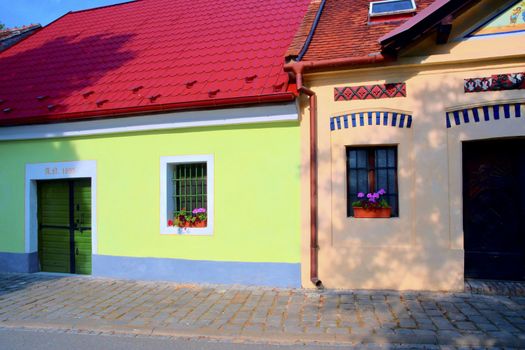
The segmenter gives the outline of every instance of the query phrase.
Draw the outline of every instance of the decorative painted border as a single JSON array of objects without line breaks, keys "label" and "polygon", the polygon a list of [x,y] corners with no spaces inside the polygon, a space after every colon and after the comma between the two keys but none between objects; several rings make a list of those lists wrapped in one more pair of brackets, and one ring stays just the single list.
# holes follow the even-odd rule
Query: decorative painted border
[{"label": "decorative painted border", "polygon": [[520,118],[525,114],[525,103],[516,103],[514,104],[505,104],[479,107],[459,110],[448,112],[446,114],[446,124],[447,128],[451,128],[453,126],[458,126],[462,124],[468,124],[472,122],[477,123],[484,121],[486,122],[491,121],[496,121],[501,119]]},{"label": "decorative painted border", "polygon": [[490,77],[477,78],[473,78],[465,79],[464,86],[464,92],[467,93],[508,90],[512,90],[525,89],[525,72],[520,72],[516,73],[512,73],[493,75]]},{"label": "decorative painted border", "polygon": [[235,284],[292,288],[301,288],[301,263],[240,262],[222,261],[189,260],[183,259],[157,258],[129,257],[124,256],[92,255],[92,276],[141,280],[155,280],[174,281],[180,283],[203,283],[226,284]]},{"label": "decorative painted border", "polygon": [[364,112],[354,113],[346,115],[333,117],[330,118],[330,130],[332,131],[357,127],[362,126],[387,126],[403,128],[411,128],[412,124],[412,116],[408,114],[395,112],[381,112],[378,111],[374,112]]},{"label": "decorative painted border", "polygon": [[340,101],[359,100],[388,98],[403,97],[407,97],[406,87],[406,83],[400,83],[377,84],[364,86],[360,86],[338,87],[334,88],[334,101]]}]

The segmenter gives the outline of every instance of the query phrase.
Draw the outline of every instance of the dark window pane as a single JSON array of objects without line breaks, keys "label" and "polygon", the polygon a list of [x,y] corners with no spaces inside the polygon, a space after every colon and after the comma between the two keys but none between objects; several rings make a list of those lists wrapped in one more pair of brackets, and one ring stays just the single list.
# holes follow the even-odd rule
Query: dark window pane
[{"label": "dark window pane", "polygon": [[357,187],[357,179],[356,172],[355,170],[351,172],[349,176],[349,192],[352,193],[356,193],[358,192]]},{"label": "dark window pane", "polygon": [[357,170],[358,178],[358,183],[356,192],[362,192],[367,193],[368,191],[368,171],[366,170]]},{"label": "dark window pane", "polygon": [[392,148],[387,150],[388,154],[388,166],[391,167],[395,167],[396,165],[396,150]]},{"label": "dark window pane", "polygon": [[357,152],[354,150],[348,152],[348,157],[349,167],[352,168],[356,168],[357,166]]},{"label": "dark window pane", "polygon": [[386,160],[387,155],[387,151],[384,149],[378,149],[376,152],[376,167],[385,167],[387,164],[387,158]]},{"label": "dark window pane", "polygon": [[362,168],[367,168],[368,166],[368,152],[365,150],[358,150],[356,151],[357,155],[357,167]]},{"label": "dark window pane", "polygon": [[386,169],[377,169],[375,173],[376,175],[376,191],[380,189],[385,189],[386,191],[388,187],[387,184],[388,175]]},{"label": "dark window pane", "polygon": [[393,194],[397,193],[396,184],[396,174],[394,169],[388,171],[388,187],[385,188],[385,189],[389,194]]}]

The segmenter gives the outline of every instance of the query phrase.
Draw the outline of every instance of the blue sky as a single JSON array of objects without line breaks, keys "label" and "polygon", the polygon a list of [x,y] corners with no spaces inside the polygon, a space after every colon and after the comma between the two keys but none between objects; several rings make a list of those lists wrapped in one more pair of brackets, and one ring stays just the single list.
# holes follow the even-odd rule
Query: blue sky
[{"label": "blue sky", "polygon": [[9,27],[19,26],[32,23],[38,23],[45,25],[72,10],[78,10],[125,2],[127,0],[0,0],[0,22]]}]

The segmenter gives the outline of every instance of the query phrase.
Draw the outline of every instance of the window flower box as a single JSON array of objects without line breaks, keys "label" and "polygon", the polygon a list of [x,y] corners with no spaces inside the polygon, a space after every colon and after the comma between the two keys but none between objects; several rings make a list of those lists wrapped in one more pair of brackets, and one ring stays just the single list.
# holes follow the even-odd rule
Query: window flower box
[{"label": "window flower box", "polygon": [[384,208],[370,208],[354,207],[353,209],[355,218],[390,218],[391,216],[391,209],[390,207]]},{"label": "window flower box", "polygon": [[365,194],[361,192],[357,194],[358,200],[352,203],[353,211],[355,218],[390,218],[392,213],[392,209],[389,205],[387,201],[382,196],[386,194],[385,189],[381,189],[377,192]]},{"label": "window flower box", "polygon": [[181,228],[203,228],[207,227],[207,213],[205,208],[197,208],[190,212],[189,212],[184,209],[180,211],[175,213],[174,220],[168,220],[168,226],[173,226]]}]

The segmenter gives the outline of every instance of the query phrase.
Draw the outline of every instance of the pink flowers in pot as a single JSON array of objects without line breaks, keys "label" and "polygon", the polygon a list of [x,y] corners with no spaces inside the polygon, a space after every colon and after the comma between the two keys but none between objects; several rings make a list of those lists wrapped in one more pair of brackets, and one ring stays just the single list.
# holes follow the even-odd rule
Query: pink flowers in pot
[{"label": "pink flowers in pot", "polygon": [[380,189],[379,191],[365,194],[366,193],[360,192],[357,194],[358,200],[352,203],[352,207],[363,208],[367,209],[380,208],[389,208],[390,206],[386,200],[383,196],[387,193],[384,189]]}]

